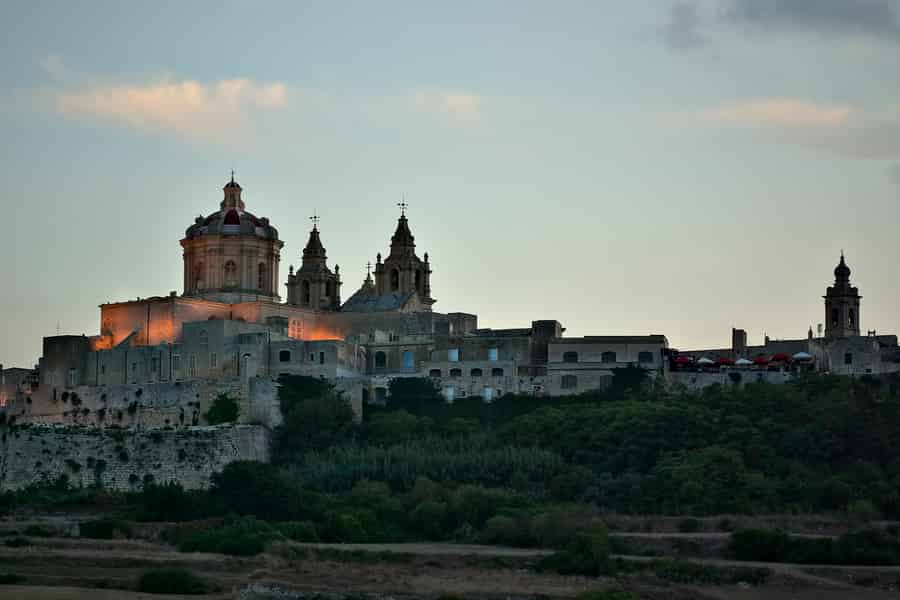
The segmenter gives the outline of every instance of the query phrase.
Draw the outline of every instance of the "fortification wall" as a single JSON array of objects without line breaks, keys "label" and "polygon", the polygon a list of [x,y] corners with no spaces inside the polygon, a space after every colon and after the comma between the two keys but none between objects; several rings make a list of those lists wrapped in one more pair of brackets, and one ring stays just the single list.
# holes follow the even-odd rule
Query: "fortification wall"
[{"label": "fortification wall", "polygon": [[671,384],[682,385],[689,390],[699,390],[712,385],[717,384],[724,386],[743,385],[750,383],[765,382],[775,384],[782,384],[793,380],[795,376],[792,372],[735,369],[730,371],[712,372],[700,372],[670,371],[666,378]]},{"label": "fortification wall", "polygon": [[133,428],[167,427],[184,428],[205,424],[204,415],[218,395],[226,394],[239,400],[241,407],[239,422],[254,423],[273,427],[280,423],[276,382],[262,378],[236,378],[197,379],[175,382],[89,386],[80,386],[58,392],[55,398],[42,396],[20,398],[10,407],[9,414],[15,416],[17,423],[41,423],[103,427],[114,426]]},{"label": "fortification wall", "polygon": [[125,491],[139,489],[143,482],[151,479],[158,483],[174,481],[189,489],[209,487],[212,473],[220,471],[230,462],[241,460],[269,461],[270,432],[266,427],[251,425],[142,430],[128,429],[40,425],[0,429],[0,490],[16,490],[36,483],[53,481],[65,475],[73,486],[87,486],[99,484],[106,488]]}]

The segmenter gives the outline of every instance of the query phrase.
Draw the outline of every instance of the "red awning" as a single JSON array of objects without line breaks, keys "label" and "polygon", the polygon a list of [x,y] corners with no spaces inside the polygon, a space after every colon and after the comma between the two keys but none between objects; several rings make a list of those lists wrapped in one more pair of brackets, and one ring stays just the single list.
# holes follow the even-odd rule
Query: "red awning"
[{"label": "red awning", "polygon": [[688,356],[679,356],[675,358],[675,363],[678,364],[689,364],[693,362],[692,358]]},{"label": "red awning", "polygon": [[765,356],[759,356],[753,359],[753,363],[759,365],[765,365],[769,363],[769,359]]},{"label": "red awning", "polygon": [[729,358],[725,357],[720,357],[715,360],[717,365],[733,365],[734,361]]}]

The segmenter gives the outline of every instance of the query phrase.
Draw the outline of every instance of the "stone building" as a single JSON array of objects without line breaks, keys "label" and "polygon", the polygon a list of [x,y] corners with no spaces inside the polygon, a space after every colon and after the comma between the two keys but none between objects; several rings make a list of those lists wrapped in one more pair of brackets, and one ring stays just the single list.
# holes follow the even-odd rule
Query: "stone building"
[{"label": "stone building", "polygon": [[196,219],[182,238],[184,292],[101,305],[99,335],[45,337],[37,387],[26,405],[20,393],[12,411],[40,421],[101,423],[123,411],[113,403],[135,406],[135,414],[123,417],[128,423],[192,425],[199,420],[218,393],[239,394],[246,409],[242,414],[271,424],[277,417],[277,398],[270,383],[286,373],[331,379],[359,411],[364,402],[385,402],[390,380],[397,377],[431,377],[449,400],[474,394],[488,401],[506,393],[557,394],[579,393],[606,386],[614,369],[635,364],[664,375],[668,342],[664,336],[566,338],[557,320],[535,320],[528,329],[479,329],[476,314],[435,312],[429,255],[418,256],[404,202],[385,259],[378,252],[375,264],[358,290],[342,303],[340,269],[329,267],[316,216],[297,270],[289,268],[286,303],[280,301],[278,272],[283,241],[270,221],[247,212],[242,189],[231,174],[217,212]]},{"label": "stone building", "polygon": [[732,346],[728,348],[715,348],[672,352],[672,380],[694,387],[700,387],[713,383],[760,381],[784,382],[800,371],[814,371],[846,376],[883,375],[900,371],[900,351],[897,335],[880,335],[873,329],[861,335],[860,322],[861,297],[858,290],[850,281],[851,271],[842,252],[834,272],[834,283],[827,287],[823,297],[825,318],[824,335],[815,335],[810,325],[806,337],[791,339],[772,339],[766,334],[762,345],[748,345],[746,331],[732,328]]}]

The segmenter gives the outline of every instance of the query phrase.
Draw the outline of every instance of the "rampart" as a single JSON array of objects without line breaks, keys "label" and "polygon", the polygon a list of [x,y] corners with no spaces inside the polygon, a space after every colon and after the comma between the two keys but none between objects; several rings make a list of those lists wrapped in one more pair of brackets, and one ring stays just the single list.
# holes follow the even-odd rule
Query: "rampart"
[{"label": "rampart", "polygon": [[107,428],[32,424],[0,428],[0,491],[14,490],[43,482],[52,482],[64,475],[73,486],[101,485],[106,488],[125,491],[139,489],[147,480],[161,483],[174,481],[189,489],[209,487],[211,474],[222,470],[228,463],[239,460],[269,461],[270,430],[263,426],[253,425],[146,429],[142,430],[111,427]]}]

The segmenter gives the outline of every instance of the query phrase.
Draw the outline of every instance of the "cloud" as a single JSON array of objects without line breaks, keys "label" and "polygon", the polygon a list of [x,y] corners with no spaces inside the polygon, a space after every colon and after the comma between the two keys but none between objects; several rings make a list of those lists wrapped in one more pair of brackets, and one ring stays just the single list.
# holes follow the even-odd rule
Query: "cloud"
[{"label": "cloud", "polygon": [[482,102],[480,97],[470,93],[455,91],[444,91],[420,90],[415,92],[412,97],[413,105],[420,110],[445,115],[460,120],[476,120],[480,115]]},{"label": "cloud", "polygon": [[687,2],[677,2],[671,9],[668,20],[662,30],[663,38],[669,47],[676,50],[682,50],[696,48],[704,45],[706,41],[699,31],[701,21],[697,6],[693,3]]},{"label": "cloud", "polygon": [[242,125],[247,117],[256,112],[278,110],[287,104],[288,88],[282,83],[259,84],[247,79],[229,79],[206,84],[191,80],[135,85],[104,85],[56,93],[55,103],[58,113],[70,116],[88,116],[111,121],[148,131],[167,131],[189,136],[219,136],[224,130]]},{"label": "cloud", "polygon": [[47,55],[38,61],[41,68],[52,79],[56,81],[61,81],[67,79],[70,74],[69,70],[63,62],[62,58],[57,55]]},{"label": "cloud", "polygon": [[702,113],[702,117],[706,120],[730,123],[747,126],[766,127],[833,127],[845,124],[854,112],[850,106],[818,104],[794,98],[781,97],[756,99],[714,109]]},{"label": "cloud", "polygon": [[897,0],[731,0],[721,12],[726,20],[766,30],[780,29],[791,30],[803,30],[820,34],[865,35],[900,40],[900,21],[898,21]]}]

